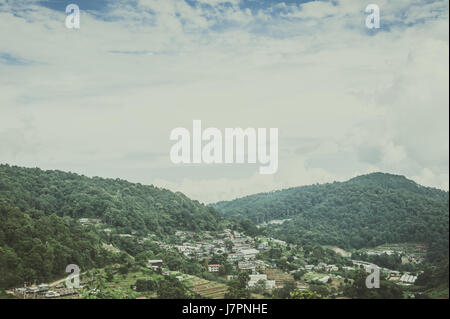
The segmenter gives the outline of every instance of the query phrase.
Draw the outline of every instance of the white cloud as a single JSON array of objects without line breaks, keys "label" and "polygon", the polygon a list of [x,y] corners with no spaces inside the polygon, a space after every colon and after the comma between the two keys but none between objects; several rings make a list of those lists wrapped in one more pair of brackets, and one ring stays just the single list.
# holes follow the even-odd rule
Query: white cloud
[{"label": "white cloud", "polygon": [[[448,2],[398,1],[380,1],[382,29],[375,32],[364,29],[365,4],[360,1],[316,2],[265,9],[252,13],[239,7],[239,1],[208,1],[208,5],[190,6],[182,0],[139,0],[137,6],[119,2],[98,17],[92,12],[82,11],[80,31],[64,28],[64,13],[25,3],[32,10],[13,15],[11,5],[18,11],[25,2],[4,3],[0,8],[1,52],[31,63],[24,65],[13,65],[0,62],[0,161],[14,164],[71,170],[85,174],[124,178],[145,183],[153,183],[182,191],[196,199],[210,202],[277,188],[346,179],[360,173],[379,170],[408,175],[428,185],[448,189]],[[191,127],[193,119],[201,119],[204,125],[218,127],[280,127],[280,171],[274,176],[255,176],[258,166],[177,168],[169,160],[169,133],[173,127]]]}]

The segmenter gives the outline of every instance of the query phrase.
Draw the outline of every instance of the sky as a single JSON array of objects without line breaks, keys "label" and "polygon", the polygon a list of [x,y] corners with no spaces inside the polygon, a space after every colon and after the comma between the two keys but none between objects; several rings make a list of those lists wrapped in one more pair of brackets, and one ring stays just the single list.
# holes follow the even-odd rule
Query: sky
[{"label": "sky", "polygon": [[[46,169],[57,169],[92,176],[120,178],[182,192],[194,199],[207,203],[289,187],[345,180],[361,174],[380,171],[404,175],[420,184],[449,190],[449,34],[448,1],[400,0],[273,1],[255,0],[47,0],[0,0],[0,163]],[[179,126],[192,130],[193,120],[199,119],[205,127],[228,128],[279,128],[279,168],[275,175],[259,175],[257,164],[206,164],[176,165],[171,162],[169,152],[174,142],[169,140],[171,130]],[[65,6],[76,3],[81,9],[80,29],[65,28]],[[381,13],[379,29],[367,29],[365,8],[370,3],[378,4]]]}]

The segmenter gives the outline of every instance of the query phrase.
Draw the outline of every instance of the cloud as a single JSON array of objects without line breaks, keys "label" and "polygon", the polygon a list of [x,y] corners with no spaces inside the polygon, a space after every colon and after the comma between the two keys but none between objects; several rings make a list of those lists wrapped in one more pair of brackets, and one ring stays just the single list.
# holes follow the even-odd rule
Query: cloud
[{"label": "cloud", "polygon": [[[86,174],[124,178],[148,184],[152,183],[182,191],[196,199],[209,202],[285,187],[351,178],[357,174],[378,170],[403,174],[427,185],[448,189],[448,1],[380,1],[381,30],[365,29],[365,4],[354,0],[305,2],[209,1],[157,0],[111,1],[91,4],[81,3],[81,30],[70,30],[65,27],[64,4],[42,6],[40,1],[0,1],[0,28],[2,35],[0,46],[0,146],[1,161],[19,165],[64,169]],[[278,127],[280,132],[280,160],[278,174],[271,176],[257,176],[258,165],[176,166],[169,160],[169,132],[176,127],[191,128],[193,119],[201,119],[205,127]],[[27,116],[34,129],[26,131],[24,121]]]}]

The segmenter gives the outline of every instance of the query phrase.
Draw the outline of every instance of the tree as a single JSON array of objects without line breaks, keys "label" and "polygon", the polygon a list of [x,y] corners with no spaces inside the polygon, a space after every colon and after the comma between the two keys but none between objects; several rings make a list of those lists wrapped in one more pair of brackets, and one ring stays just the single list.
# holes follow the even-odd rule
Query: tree
[{"label": "tree", "polygon": [[252,287],[252,291],[255,293],[259,294],[263,294],[266,289],[266,280],[262,279],[261,279],[256,282],[256,284]]},{"label": "tree", "polygon": [[227,250],[227,251],[231,252],[234,246],[233,242],[231,240],[227,239],[224,243]]},{"label": "tree", "polygon": [[156,280],[152,279],[138,279],[135,284],[136,286],[136,291],[140,292],[149,291],[153,291],[157,289],[158,287],[158,283]]},{"label": "tree", "polygon": [[290,295],[291,292],[295,291],[296,287],[296,285],[295,281],[287,281],[282,288],[275,289],[273,292],[273,293],[276,298],[283,299],[287,299]]},{"label": "tree", "polygon": [[171,276],[166,276],[163,280],[159,281],[157,292],[158,298],[163,299],[185,299],[189,297],[187,294],[186,289],[182,283],[175,277]]},{"label": "tree", "polygon": [[231,263],[225,262],[219,268],[219,274],[222,275],[222,276],[231,274],[233,270],[233,267]]},{"label": "tree", "polygon": [[112,281],[114,277],[111,267],[106,267],[105,272],[106,276],[105,276],[107,281],[110,282]]},{"label": "tree", "polygon": [[324,299],[324,297],[317,293],[312,291],[301,291],[297,290],[292,292],[291,292],[289,296],[289,299]]},{"label": "tree", "polygon": [[302,276],[306,274],[306,270],[302,270],[304,269],[297,271],[293,274],[294,279],[297,280],[301,280],[302,277],[304,277]]},{"label": "tree", "polygon": [[344,291],[345,295],[357,299],[399,299],[403,297],[402,288],[396,284],[383,279],[382,277],[380,280],[380,288],[373,288],[371,289],[367,288],[366,283],[367,274],[364,270],[360,269],[355,272],[354,281],[352,285],[347,287]]},{"label": "tree", "polygon": [[225,295],[225,299],[248,299],[252,296],[250,292],[247,288],[250,278],[248,274],[244,272],[241,272],[236,279],[231,280],[228,285],[229,285],[227,293]]}]

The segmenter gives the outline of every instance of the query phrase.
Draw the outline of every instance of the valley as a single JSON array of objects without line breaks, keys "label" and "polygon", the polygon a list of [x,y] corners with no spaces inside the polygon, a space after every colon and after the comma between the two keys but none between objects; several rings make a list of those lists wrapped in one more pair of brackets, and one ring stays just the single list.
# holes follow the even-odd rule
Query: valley
[{"label": "valley", "polygon": [[[230,202],[206,206],[179,193],[119,180],[90,178],[70,173],[13,167],[0,165],[0,282],[1,298],[155,299],[199,298],[216,299],[230,298],[285,299],[323,298],[330,299],[363,298],[448,298],[448,239],[448,192],[422,188],[396,176],[373,175],[337,185],[323,185],[256,195]],[[81,268],[80,287],[65,287],[65,266],[75,264]],[[366,289],[365,282],[371,264],[380,268],[380,289]],[[371,221],[374,229],[363,225],[366,220]],[[255,226],[261,215],[265,221]]]}]

